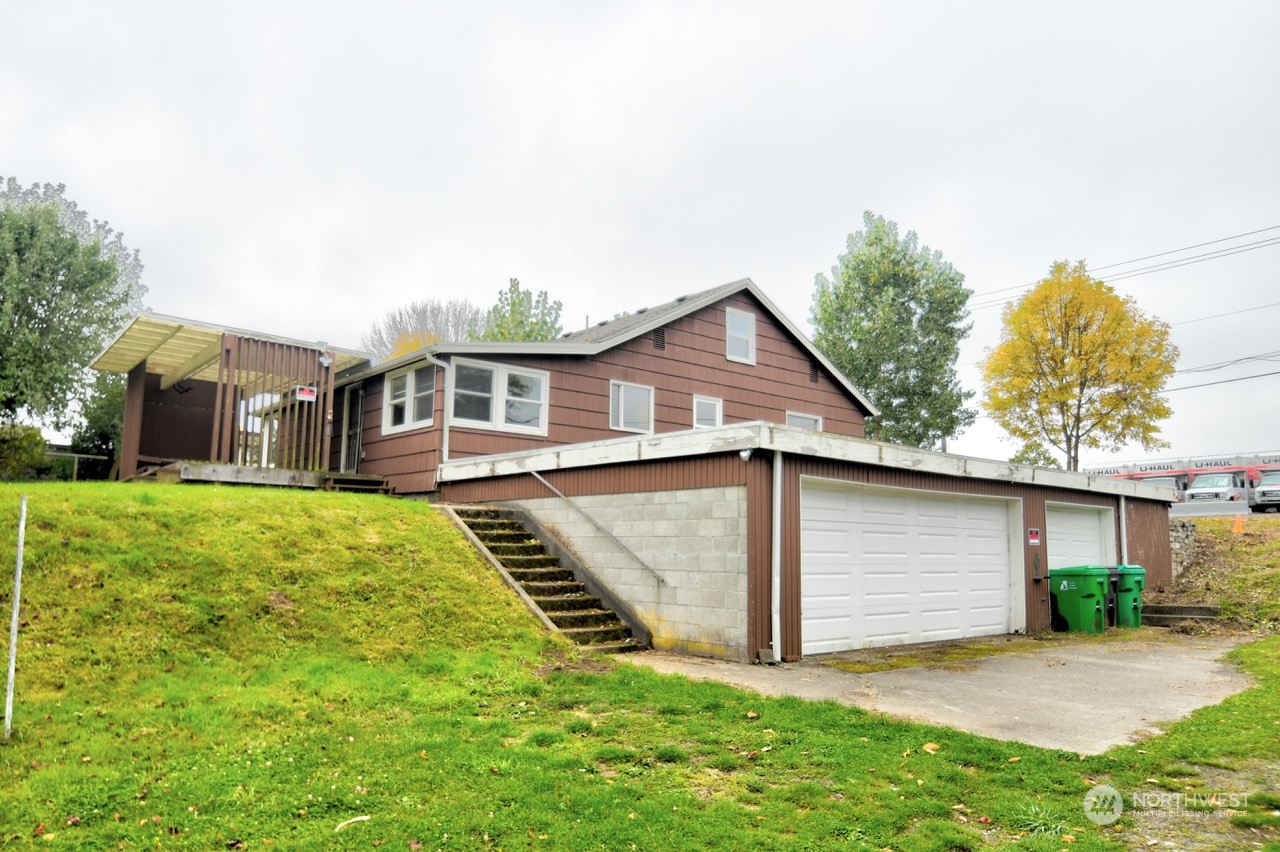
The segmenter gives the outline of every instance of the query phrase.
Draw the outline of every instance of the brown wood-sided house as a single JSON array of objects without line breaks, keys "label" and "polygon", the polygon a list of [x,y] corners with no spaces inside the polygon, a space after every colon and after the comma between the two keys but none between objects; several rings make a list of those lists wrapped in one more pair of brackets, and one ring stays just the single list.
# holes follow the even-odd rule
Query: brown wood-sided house
[{"label": "brown wood-sided house", "polygon": [[[326,466],[333,471],[384,476],[398,491],[455,503],[504,502],[520,509],[574,552],[593,576],[642,621],[656,647],[742,660],[779,660],[851,648],[1050,629],[1049,568],[1083,564],[1142,564],[1152,587],[1171,580],[1167,491],[1139,483],[922,451],[865,440],[864,420],[877,410],[748,279],[645,309],[545,343],[441,343],[383,364],[353,361],[320,385],[332,394],[332,407],[319,416],[333,427]],[[134,374],[150,369],[121,357],[114,362]]]}]

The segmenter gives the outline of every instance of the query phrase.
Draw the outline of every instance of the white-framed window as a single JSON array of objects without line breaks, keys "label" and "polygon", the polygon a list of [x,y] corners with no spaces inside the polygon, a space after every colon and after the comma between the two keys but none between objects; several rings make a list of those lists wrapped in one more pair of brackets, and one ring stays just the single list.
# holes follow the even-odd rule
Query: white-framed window
[{"label": "white-framed window", "polygon": [[549,374],[542,371],[504,365],[459,360],[454,361],[454,384],[451,423],[498,430],[546,434],[549,387]]},{"label": "white-framed window", "polygon": [[382,433],[387,434],[430,426],[433,421],[436,365],[428,364],[388,374],[385,378],[385,393],[383,407]]},{"label": "white-framed window", "polygon": [[788,411],[786,414],[786,425],[788,426],[816,431],[822,431],[822,417],[809,414]]},{"label": "white-framed window", "polygon": [[722,426],[722,409],[723,405],[721,399],[697,395],[693,395],[693,428],[710,428]]},{"label": "white-framed window", "polygon": [[610,428],[616,430],[643,433],[652,433],[654,417],[654,391],[652,387],[611,380],[610,387]]},{"label": "white-framed window", "polygon": [[727,306],[725,314],[726,340],[726,356],[728,360],[754,365],[756,361],[756,315]]}]

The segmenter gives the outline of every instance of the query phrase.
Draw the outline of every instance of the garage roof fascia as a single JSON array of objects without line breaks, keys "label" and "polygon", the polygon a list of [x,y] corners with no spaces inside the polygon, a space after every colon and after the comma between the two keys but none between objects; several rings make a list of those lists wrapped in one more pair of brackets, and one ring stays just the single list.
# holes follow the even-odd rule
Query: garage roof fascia
[{"label": "garage roof fascia", "polygon": [[960,478],[979,479],[1067,489],[1173,503],[1174,489],[1111,477],[1033,467],[1006,462],[935,452],[755,421],[707,429],[697,429],[636,438],[624,438],[442,462],[436,473],[437,483],[443,483],[643,461],[668,460],[711,454],[759,450],[902,469]]},{"label": "garage roof fascia", "polygon": [[741,292],[747,292],[761,304],[831,376],[847,394],[857,401],[871,416],[879,416],[880,410],[845,377],[807,337],[772,303],[752,280],[747,278],[677,299],[659,306],[644,309],[550,341],[534,342],[476,342],[438,343],[364,370],[354,371],[339,377],[339,385],[393,371],[430,358],[450,355],[499,357],[506,356],[569,356],[592,357]]},{"label": "garage roof fascia", "polygon": [[368,354],[336,347],[317,341],[306,341],[153,313],[137,315],[91,362],[92,368],[101,372],[129,373],[137,365],[145,362],[147,371],[168,376],[177,381],[192,378],[217,381],[217,353],[223,334],[326,352],[333,356],[336,370],[350,369],[372,360]]}]

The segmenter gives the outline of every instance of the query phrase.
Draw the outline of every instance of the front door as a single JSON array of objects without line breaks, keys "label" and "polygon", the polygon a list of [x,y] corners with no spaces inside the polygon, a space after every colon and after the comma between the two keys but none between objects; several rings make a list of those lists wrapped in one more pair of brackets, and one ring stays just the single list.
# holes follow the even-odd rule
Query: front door
[{"label": "front door", "polygon": [[350,473],[358,472],[361,449],[361,433],[364,393],[363,384],[346,387],[343,417],[343,447],[340,471]]}]

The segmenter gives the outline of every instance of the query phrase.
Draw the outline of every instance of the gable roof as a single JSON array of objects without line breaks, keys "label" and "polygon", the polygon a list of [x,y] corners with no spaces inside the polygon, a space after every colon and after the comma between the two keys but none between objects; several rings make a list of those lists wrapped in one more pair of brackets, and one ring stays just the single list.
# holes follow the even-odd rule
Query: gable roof
[{"label": "gable roof", "polygon": [[381,374],[436,355],[474,355],[593,356],[622,344],[729,297],[744,292],[750,294],[840,386],[872,416],[879,415],[879,411],[764,294],[749,278],[679,297],[669,302],[596,324],[581,331],[568,333],[553,341],[525,342],[466,342],[434,344],[371,368],[350,373],[338,380],[343,383],[367,376]]}]

